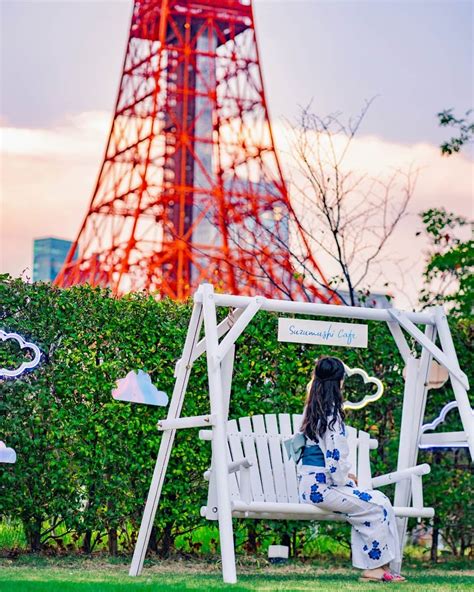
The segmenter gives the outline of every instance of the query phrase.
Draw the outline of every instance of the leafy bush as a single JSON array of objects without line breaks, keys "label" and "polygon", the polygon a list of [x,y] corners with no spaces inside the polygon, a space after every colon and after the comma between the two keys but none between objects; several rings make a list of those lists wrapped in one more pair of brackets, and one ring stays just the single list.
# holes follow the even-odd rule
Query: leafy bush
[{"label": "leafy bush", "polygon": [[[106,291],[81,285],[64,291],[45,284],[30,284],[4,276],[0,278],[0,328],[18,333],[37,344],[43,353],[41,366],[20,378],[1,382],[0,437],[18,452],[16,465],[0,465],[0,518],[19,519],[23,525],[30,549],[37,550],[54,544],[58,548],[92,551],[107,545],[110,552],[130,551],[134,545],[160,441],[155,423],[166,414],[165,409],[117,402],[110,395],[116,381],[132,369],[143,369],[151,375],[153,382],[168,393],[172,392],[174,363],[180,358],[192,306],[137,293],[115,299]],[[273,412],[300,412],[315,357],[332,352],[329,348],[277,342],[277,314],[259,313],[237,344],[230,417]],[[210,461],[210,445],[198,439],[196,430],[180,430],[177,435],[150,546],[164,555],[174,549],[175,538],[179,537],[179,547],[200,551],[192,532],[204,524],[198,509],[206,500],[206,483],[201,476]],[[349,366],[361,366],[383,379],[387,392],[377,404],[349,414],[347,423],[368,429],[379,441],[379,452],[373,457],[374,473],[395,469],[403,391],[402,362],[384,323],[369,323],[369,349],[347,349],[339,354]],[[238,542],[241,549],[252,551],[270,540],[311,541],[311,525],[299,523],[280,524],[250,521],[238,526]],[[183,411],[183,415],[199,415],[209,412],[205,358],[200,358],[193,369]],[[12,347],[1,347],[0,366],[15,367],[23,353]],[[448,395],[436,390],[428,413],[436,413]],[[321,530],[339,539],[347,536],[347,529],[321,525]],[[438,483],[428,486],[427,503],[436,498],[443,503]],[[454,470],[449,462],[439,477],[449,489]],[[354,378],[355,397],[363,397],[363,387]],[[461,347],[464,368],[468,368],[468,349]],[[213,548],[215,541],[210,535],[204,547]],[[466,498],[459,501],[467,514]]]}]

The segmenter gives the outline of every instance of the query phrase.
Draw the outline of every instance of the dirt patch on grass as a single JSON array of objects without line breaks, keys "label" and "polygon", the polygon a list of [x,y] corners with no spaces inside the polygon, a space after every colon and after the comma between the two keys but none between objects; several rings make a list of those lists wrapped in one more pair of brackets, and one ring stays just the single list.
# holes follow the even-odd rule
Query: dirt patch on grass
[{"label": "dirt patch on grass", "polygon": [[[115,574],[122,577],[128,573],[131,558],[123,556],[113,558],[99,555],[91,556],[74,555],[57,557],[29,554],[21,554],[14,558],[0,558],[0,567],[16,568],[44,569],[94,572],[98,574]],[[258,575],[302,577],[333,574],[343,576],[355,572],[349,562],[336,561],[332,558],[305,560],[290,560],[287,564],[272,565],[264,557],[237,556],[237,570],[240,575]],[[157,574],[170,575],[184,575],[221,574],[221,557],[213,557],[205,560],[179,556],[163,560],[152,558],[146,560],[143,572],[144,577]],[[428,562],[410,561],[405,564],[404,572],[411,574],[428,574],[432,576],[444,576],[448,575],[470,577],[474,577],[474,562],[451,562],[434,566]]]}]

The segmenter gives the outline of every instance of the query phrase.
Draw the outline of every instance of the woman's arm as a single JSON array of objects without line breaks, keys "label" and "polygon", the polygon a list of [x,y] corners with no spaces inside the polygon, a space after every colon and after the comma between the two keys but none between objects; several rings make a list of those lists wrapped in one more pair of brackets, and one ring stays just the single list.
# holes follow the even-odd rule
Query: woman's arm
[{"label": "woman's arm", "polygon": [[326,450],[326,459],[325,457],[326,466],[334,483],[338,485],[346,485],[350,480],[349,473],[351,466],[348,461],[349,451],[348,441],[344,423],[338,419],[334,425],[333,429],[328,428],[324,436],[324,443]]}]

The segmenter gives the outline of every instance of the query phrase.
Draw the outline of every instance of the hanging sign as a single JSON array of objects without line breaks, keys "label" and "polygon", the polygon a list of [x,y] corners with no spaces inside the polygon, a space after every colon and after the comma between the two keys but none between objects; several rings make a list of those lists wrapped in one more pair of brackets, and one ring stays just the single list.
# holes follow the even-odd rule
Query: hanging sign
[{"label": "hanging sign", "polygon": [[367,325],[326,321],[318,321],[284,318],[278,318],[278,341],[301,343],[328,345],[347,347],[359,347],[366,348],[368,344],[368,330]]}]

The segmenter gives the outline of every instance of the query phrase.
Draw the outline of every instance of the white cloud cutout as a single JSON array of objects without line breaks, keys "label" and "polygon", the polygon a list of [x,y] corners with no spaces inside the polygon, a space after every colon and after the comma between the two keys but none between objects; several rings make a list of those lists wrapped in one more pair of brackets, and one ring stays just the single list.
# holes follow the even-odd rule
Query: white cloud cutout
[{"label": "white cloud cutout", "polygon": [[438,417],[437,417],[431,422],[422,426],[421,432],[424,433],[430,431],[436,430],[437,427],[446,420],[447,414],[452,410],[459,407],[456,401],[451,401],[444,406],[441,411]]},{"label": "white cloud cutout", "polygon": [[[428,435],[438,431],[439,426],[443,424],[446,420],[447,415],[454,409],[458,409],[458,405],[457,401],[452,401],[444,405],[437,417],[432,421],[423,425],[421,429],[421,439],[423,439],[423,435]],[[423,443],[418,446],[421,448],[455,448],[468,447],[467,437],[460,437],[459,439],[453,440],[449,440],[449,442],[433,442]],[[474,410],[471,409],[472,420],[474,423]],[[463,435],[463,432],[459,433]]]},{"label": "white cloud cutout", "polygon": [[0,463],[5,463],[14,464],[16,461],[16,453],[14,449],[6,446],[6,444],[2,441],[0,441]]},{"label": "white cloud cutout", "polygon": [[29,369],[32,369],[39,365],[41,358],[41,352],[37,345],[33,343],[25,341],[18,333],[8,333],[0,329],[0,340],[3,342],[10,340],[16,341],[19,345],[21,350],[32,350],[34,354],[33,359],[21,363],[16,369],[0,368],[0,377],[7,377],[11,378],[20,376],[24,372]]},{"label": "white cloud cutout", "polygon": [[384,387],[382,382],[378,378],[369,376],[365,370],[361,368],[350,368],[344,364],[345,370],[348,377],[355,375],[361,376],[365,384],[372,384],[377,387],[375,391],[365,396],[361,401],[355,402],[348,400],[344,401],[344,409],[348,409],[357,410],[361,409],[371,402],[374,402],[381,398],[384,391]]},{"label": "white cloud cutout", "polygon": [[160,406],[166,406],[168,403],[168,397],[166,393],[157,389],[152,383],[149,375],[142,370],[138,370],[138,373],[134,371],[130,371],[125,378],[117,380],[117,388],[112,391],[112,395],[115,400],[127,402]]}]

